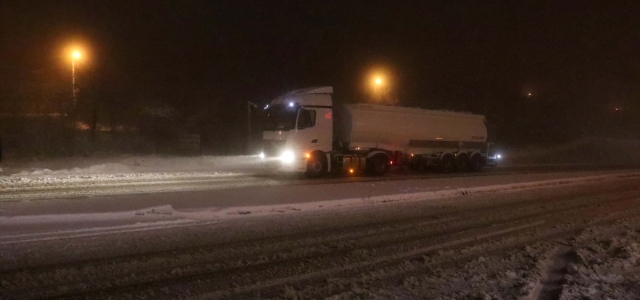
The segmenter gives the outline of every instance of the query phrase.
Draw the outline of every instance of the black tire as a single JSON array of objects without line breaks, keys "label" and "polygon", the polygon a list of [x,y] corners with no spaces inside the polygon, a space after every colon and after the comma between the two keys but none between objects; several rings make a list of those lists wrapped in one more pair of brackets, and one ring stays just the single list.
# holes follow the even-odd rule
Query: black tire
[{"label": "black tire", "polygon": [[474,172],[479,172],[484,166],[484,161],[483,157],[479,154],[475,154],[471,157],[470,162],[470,170]]},{"label": "black tire", "polygon": [[456,166],[456,170],[460,172],[468,171],[470,167],[470,163],[469,156],[465,153],[460,153],[456,156],[455,160]]},{"label": "black tire", "polygon": [[327,171],[327,160],[325,156],[321,153],[315,152],[317,153],[313,153],[309,159],[307,159],[307,168],[305,173],[306,177],[311,178],[317,178],[323,176]]},{"label": "black tire", "polygon": [[454,156],[449,154],[445,154],[440,160],[439,165],[439,170],[444,173],[450,173],[455,171],[455,167],[456,165]]},{"label": "black tire", "polygon": [[380,153],[373,156],[367,160],[367,174],[374,176],[381,176],[385,174],[389,169],[389,165],[388,156],[384,154]]}]

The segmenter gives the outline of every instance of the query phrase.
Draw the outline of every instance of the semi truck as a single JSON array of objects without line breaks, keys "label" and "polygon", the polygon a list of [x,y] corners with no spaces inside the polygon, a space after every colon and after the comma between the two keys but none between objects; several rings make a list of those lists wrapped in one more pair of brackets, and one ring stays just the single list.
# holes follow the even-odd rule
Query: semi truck
[{"label": "semi truck", "polygon": [[333,100],[333,88],[328,86],[302,89],[289,92],[271,101],[264,109],[263,151],[260,155],[268,167],[283,171],[302,172],[309,177],[318,177],[331,172],[380,176],[395,166],[419,169],[433,167],[445,172],[478,171],[486,165],[495,164],[495,157],[488,154],[487,133],[484,116],[475,114],[372,104],[345,104]]}]

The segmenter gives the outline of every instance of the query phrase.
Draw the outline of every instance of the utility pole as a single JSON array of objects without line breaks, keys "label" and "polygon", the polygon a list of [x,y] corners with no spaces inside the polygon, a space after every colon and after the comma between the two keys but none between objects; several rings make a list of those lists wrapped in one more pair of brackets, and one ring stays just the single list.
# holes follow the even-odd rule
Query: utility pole
[{"label": "utility pole", "polygon": [[245,148],[246,153],[250,154],[251,146],[251,108],[258,108],[257,104],[250,102],[252,101],[247,101],[247,131],[246,150]]}]

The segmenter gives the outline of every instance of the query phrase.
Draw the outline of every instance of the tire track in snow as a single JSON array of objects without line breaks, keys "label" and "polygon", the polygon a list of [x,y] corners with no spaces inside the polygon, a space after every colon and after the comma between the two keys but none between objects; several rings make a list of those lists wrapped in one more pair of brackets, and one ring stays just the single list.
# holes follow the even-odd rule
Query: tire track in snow
[{"label": "tire track in snow", "polygon": [[542,272],[542,276],[537,283],[533,292],[529,299],[534,300],[558,300],[562,291],[562,286],[565,282],[565,276],[567,272],[567,267],[571,252],[571,248],[566,246],[558,246],[555,250],[545,262]]},{"label": "tire track in snow", "polygon": [[[455,240],[443,243],[433,245],[409,251],[381,257],[376,259],[318,271],[316,272],[282,278],[241,288],[233,289],[233,293],[246,293],[289,283],[322,277],[354,269],[367,267],[396,260],[399,260],[410,257],[471,242],[497,236],[508,233],[540,225],[545,223],[545,221],[539,221],[531,223],[503,229],[481,234],[474,236]],[[191,299],[213,299],[228,296],[228,291],[217,292],[202,294],[196,297],[191,297]]]},{"label": "tire track in snow", "polygon": [[[502,240],[490,241],[485,245],[472,251],[464,255],[453,258],[447,257],[442,261],[438,262],[429,261],[429,270],[441,267],[457,268],[463,263],[472,260],[480,255],[484,256],[491,255],[496,255],[508,250],[541,241],[548,241],[576,236],[587,228],[594,226],[605,224],[611,224],[621,219],[629,218],[640,217],[640,209],[638,206],[640,199],[628,198],[632,201],[619,202],[614,212],[610,213],[604,213],[598,212],[592,213],[593,217],[587,224],[580,222],[581,217],[571,216],[568,219],[551,221],[541,226],[530,228],[534,231],[525,236],[524,229],[521,234],[523,237],[509,240],[509,236],[505,236]],[[382,274],[369,285],[378,286],[385,286],[390,281],[395,282],[412,274],[424,274],[424,270],[419,268],[407,270],[405,262],[398,262],[396,271],[390,271],[387,269],[394,266],[374,266],[383,270]],[[361,274],[367,274],[366,270],[358,270],[355,272],[348,272],[339,277],[345,282],[349,282],[356,278],[362,278]],[[328,295],[317,292],[313,294],[313,298],[321,298],[328,297]],[[574,226],[566,227],[558,225],[567,221],[575,222]],[[346,292],[348,289],[341,289],[331,288],[331,293]],[[306,282],[305,286],[311,286],[310,282]],[[348,283],[343,285],[350,286]],[[571,259],[571,255],[567,258]]]}]

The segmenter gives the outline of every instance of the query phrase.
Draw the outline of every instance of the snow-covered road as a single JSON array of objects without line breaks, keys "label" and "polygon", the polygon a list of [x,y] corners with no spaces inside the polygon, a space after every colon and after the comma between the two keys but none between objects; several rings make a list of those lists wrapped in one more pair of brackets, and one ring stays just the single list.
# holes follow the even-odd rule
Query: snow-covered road
[{"label": "snow-covered road", "polygon": [[3,235],[0,239],[0,299],[63,298],[243,299],[248,298],[300,299],[319,298],[346,299],[583,299],[632,299],[640,293],[640,179],[636,171],[575,172],[358,182],[298,184],[141,195],[126,195],[40,201],[1,202]]}]

